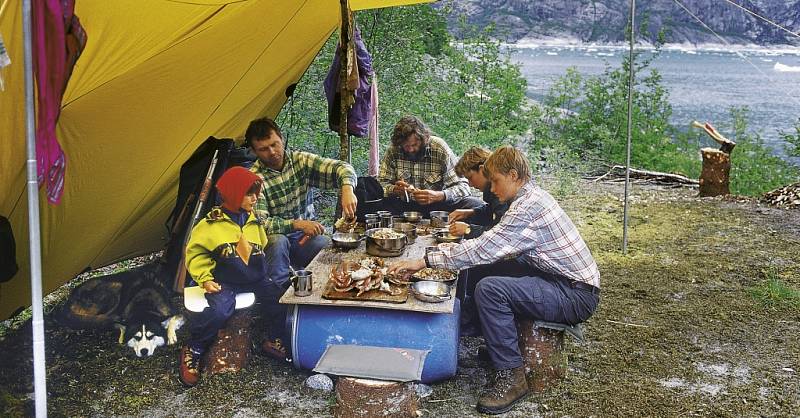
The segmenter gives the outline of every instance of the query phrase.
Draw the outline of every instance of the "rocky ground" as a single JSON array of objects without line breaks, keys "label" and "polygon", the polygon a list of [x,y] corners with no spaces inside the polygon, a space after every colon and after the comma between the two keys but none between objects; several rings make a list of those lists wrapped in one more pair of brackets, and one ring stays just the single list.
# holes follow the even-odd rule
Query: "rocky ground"
[{"label": "rocky ground", "polygon": [[[568,189],[549,183],[591,247],[602,273],[603,293],[599,310],[585,325],[586,342],[566,341],[570,369],[565,380],[546,394],[531,396],[505,417],[557,416],[793,416],[800,410],[800,254],[800,211],[770,208],[750,199],[695,198],[696,190],[635,185],[632,192],[628,253],[622,255],[622,185],[584,182]],[[48,316],[46,320],[48,403],[50,416],[273,416],[278,417],[329,416],[335,400],[331,393],[306,389],[302,384],[308,374],[256,355],[241,373],[213,376],[191,390],[182,387],[176,377],[178,346],[163,348],[144,361],[133,357],[129,348],[115,344],[117,334],[62,329]],[[32,379],[30,321],[5,329],[0,348],[0,416],[23,416],[32,414]],[[433,392],[421,402],[422,416],[475,416],[476,394],[488,375],[474,355],[481,339],[465,337],[459,350],[459,371],[453,379],[432,386]]]}]

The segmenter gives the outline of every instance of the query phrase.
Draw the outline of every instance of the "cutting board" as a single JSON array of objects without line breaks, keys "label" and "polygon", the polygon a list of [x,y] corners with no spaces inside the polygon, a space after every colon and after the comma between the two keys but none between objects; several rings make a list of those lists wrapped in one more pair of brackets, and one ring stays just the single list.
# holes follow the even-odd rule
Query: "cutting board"
[{"label": "cutting board", "polygon": [[330,300],[342,300],[365,301],[374,301],[392,303],[405,303],[408,298],[408,285],[397,286],[399,285],[390,284],[390,289],[400,289],[401,293],[397,295],[392,295],[376,290],[371,290],[363,293],[359,296],[356,296],[358,290],[355,289],[347,292],[339,292],[333,289],[333,285],[329,280],[325,290],[322,294],[322,298]]}]

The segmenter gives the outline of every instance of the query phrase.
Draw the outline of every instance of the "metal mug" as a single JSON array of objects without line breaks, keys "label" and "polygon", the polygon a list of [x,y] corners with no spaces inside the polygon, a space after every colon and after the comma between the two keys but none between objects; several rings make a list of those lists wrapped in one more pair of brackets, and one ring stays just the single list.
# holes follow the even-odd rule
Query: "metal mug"
[{"label": "metal mug", "polygon": [[380,217],[380,227],[385,228],[392,228],[393,226],[393,217],[390,212],[389,214],[381,214]]},{"label": "metal mug", "polygon": [[301,297],[308,296],[312,294],[313,279],[313,275],[311,271],[307,270],[298,270],[293,273],[292,278],[292,283],[295,296]]}]

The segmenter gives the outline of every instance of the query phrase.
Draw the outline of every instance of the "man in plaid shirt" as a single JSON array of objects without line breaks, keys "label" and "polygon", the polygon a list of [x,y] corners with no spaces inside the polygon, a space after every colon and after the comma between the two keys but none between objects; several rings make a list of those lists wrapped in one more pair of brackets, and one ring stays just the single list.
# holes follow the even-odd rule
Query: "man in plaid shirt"
[{"label": "man in plaid shirt", "polygon": [[470,196],[470,189],[466,179],[456,175],[454,168],[457,160],[453,152],[441,138],[432,135],[427,125],[415,116],[405,116],[395,125],[391,140],[392,146],[387,150],[381,163],[378,179],[384,190],[384,207],[395,214],[400,214],[405,211],[418,211],[427,216],[429,212],[439,210],[449,212],[456,209],[468,209],[480,207],[483,203],[478,199]]},{"label": "man in plaid shirt", "polygon": [[324,226],[316,221],[303,219],[306,205],[306,198],[309,187],[317,187],[323,189],[339,189],[343,218],[354,218],[357,201],[354,191],[357,179],[354,168],[345,162],[321,157],[315,154],[287,149],[285,141],[277,124],[269,118],[261,118],[251,122],[245,134],[245,142],[259,158],[250,169],[264,181],[254,211],[263,221],[268,240],[266,251],[268,273],[276,284],[286,289],[289,285],[289,266],[300,269],[308,265],[319,251],[330,244],[330,239],[324,235]]},{"label": "man in plaid shirt", "polygon": [[503,202],[510,202],[509,208],[498,224],[478,237],[428,254],[423,259],[397,262],[388,271],[412,273],[426,267],[460,270],[467,269],[470,279],[479,278],[474,297],[489,357],[496,371],[495,377],[486,392],[479,398],[477,409],[481,412],[495,414],[508,411],[529,392],[522,357],[519,351],[515,317],[519,317],[574,325],[587,320],[594,312],[599,302],[600,276],[596,263],[573,223],[550,194],[540,188],[532,181],[527,160],[521,152],[510,146],[502,146],[489,157],[484,167],[490,178],[492,191]]}]

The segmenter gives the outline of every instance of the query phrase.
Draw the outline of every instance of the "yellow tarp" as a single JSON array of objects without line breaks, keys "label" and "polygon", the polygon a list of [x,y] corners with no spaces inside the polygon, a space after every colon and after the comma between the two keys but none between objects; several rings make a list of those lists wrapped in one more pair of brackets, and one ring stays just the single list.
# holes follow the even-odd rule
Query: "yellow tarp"
[{"label": "yellow tarp", "polygon": [[[332,32],[337,29],[341,15],[338,0],[256,0],[240,1],[184,0],[77,0],[76,11],[90,39],[76,66],[65,93],[57,134],[67,157],[66,185],[60,206],[51,206],[40,192],[43,290],[48,293],[83,270],[160,249],[165,241],[164,222],[174,204],[180,166],[206,137],[240,137],[250,120],[262,116],[276,116],[286,99],[284,92],[288,85],[297,82]],[[17,258],[21,271],[9,282],[0,284],[0,318],[5,318],[20,307],[30,306],[27,198],[22,22],[21,0],[0,0],[0,29],[13,64],[2,73],[6,88],[0,94],[0,215],[10,218],[17,243]],[[353,10],[417,3],[423,0],[350,0]]]}]

